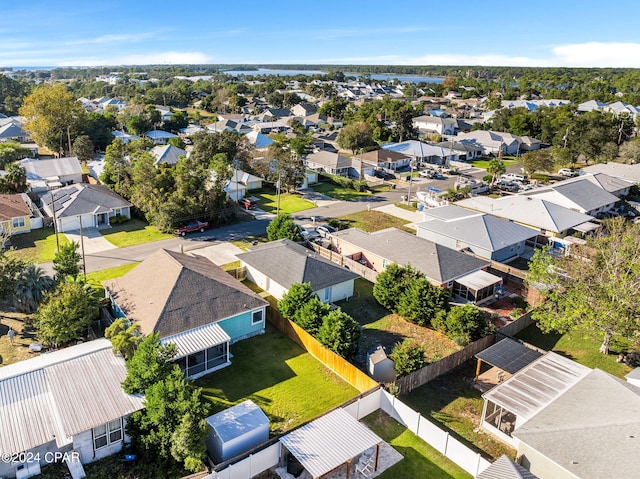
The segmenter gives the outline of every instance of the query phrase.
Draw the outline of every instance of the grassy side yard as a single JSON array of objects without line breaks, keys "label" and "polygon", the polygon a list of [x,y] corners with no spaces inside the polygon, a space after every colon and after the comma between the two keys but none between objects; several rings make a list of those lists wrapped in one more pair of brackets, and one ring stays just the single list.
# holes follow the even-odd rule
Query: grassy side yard
[{"label": "grassy side yard", "polygon": [[359,228],[368,232],[373,232],[392,227],[398,228],[402,229],[409,221],[378,211],[373,210],[371,211],[363,211],[343,216],[338,219],[345,223],[350,228]]},{"label": "grassy side yard", "polygon": [[103,232],[104,238],[115,246],[120,248],[162,240],[174,237],[174,235],[161,232],[154,226],[149,225],[144,221],[137,219],[132,219],[124,223],[114,226],[110,229]]},{"label": "grassy side yard", "polygon": [[126,264],[93,272],[87,274],[86,279],[88,284],[95,289],[102,289],[101,282],[122,276],[130,271],[140,263],[138,262],[134,262],[132,263]]},{"label": "grassy side yard", "polygon": [[472,448],[496,459],[505,453],[514,460],[516,451],[495,439],[489,434],[478,429],[483,407],[483,402],[480,391],[472,386],[475,370],[475,360],[470,360],[463,366],[424,385],[408,394],[401,397],[402,401],[425,417],[430,418],[446,426],[454,432],[454,436]]},{"label": "grassy side yard", "polygon": [[362,419],[366,425],[404,456],[402,460],[382,473],[378,478],[385,479],[412,479],[421,477],[433,479],[472,479],[471,475],[455,464],[414,434],[382,411],[378,411]]},{"label": "grassy side yard", "polygon": [[[35,329],[28,324],[30,316],[25,314],[11,311],[8,304],[2,303],[0,306],[0,367],[34,357],[29,351],[29,345],[36,342],[35,333]],[[7,336],[8,328],[12,328],[16,333],[13,344],[12,344]]]},{"label": "grassy side yard", "polygon": [[[483,160],[478,160],[471,162],[471,166],[478,168],[487,169],[490,162],[490,160],[486,159],[481,159]],[[516,161],[507,159],[507,157],[503,157],[502,160],[504,165],[506,166],[510,166],[516,164]]]},{"label": "grassy side yard", "polygon": [[428,361],[432,362],[448,355],[460,349],[457,345],[442,334],[434,330],[414,324],[405,320],[399,315],[390,313],[375,300],[372,293],[373,285],[364,279],[356,279],[354,285],[354,296],[347,301],[341,301],[337,304],[363,326],[363,333],[360,346],[362,358],[367,350],[380,344],[390,347],[406,338],[411,338],[422,344]]},{"label": "grassy side yard", "polygon": [[[295,193],[280,193],[280,212],[285,213],[293,213],[313,208],[317,205],[302,198],[301,194]],[[253,194],[257,199],[257,207],[267,212],[276,212],[278,200],[276,192],[269,192],[264,191]]]},{"label": "grassy side yard", "polygon": [[536,325],[532,325],[517,335],[519,339],[544,349],[554,351],[590,368],[598,368],[608,372],[613,375],[622,378],[632,370],[627,365],[615,362],[619,352],[626,352],[630,346],[629,342],[620,337],[614,337],[611,344],[610,352],[607,356],[598,352],[602,339],[602,335],[584,331],[573,331],[565,334],[553,333],[543,334]]},{"label": "grassy side yard", "polygon": [[254,244],[260,244],[269,242],[265,234],[258,236],[248,236],[242,239],[235,240],[231,240],[230,243],[245,251],[249,250]]},{"label": "grassy side yard", "polygon": [[[12,257],[18,258],[30,263],[40,264],[53,260],[56,250],[56,236],[53,228],[43,228],[34,230],[29,233],[12,236],[11,241],[12,247],[7,254]],[[58,238],[61,246],[69,243],[69,241],[63,233],[59,233]]]},{"label": "grassy side yard", "polygon": [[248,399],[252,400],[265,411],[271,422],[270,426],[272,434],[279,434],[305,422],[357,395],[358,391],[333,373],[278,330],[268,323],[265,334],[236,343],[231,347],[232,365],[197,380],[196,385],[203,388],[204,397],[212,403],[212,414]]},{"label": "grassy side yard", "polygon": [[311,186],[315,192],[328,196],[337,200],[345,200],[343,201],[355,200],[364,197],[370,196],[371,194],[365,191],[361,192],[354,190],[354,189],[337,185],[328,181],[327,181],[313,185]]}]

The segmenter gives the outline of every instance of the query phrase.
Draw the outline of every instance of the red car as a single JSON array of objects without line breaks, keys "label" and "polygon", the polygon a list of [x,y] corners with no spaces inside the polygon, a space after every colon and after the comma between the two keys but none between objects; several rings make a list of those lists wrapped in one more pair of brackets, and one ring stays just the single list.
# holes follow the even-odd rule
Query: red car
[{"label": "red car", "polygon": [[180,227],[176,229],[176,234],[184,236],[188,233],[196,231],[204,232],[209,226],[208,222],[192,221],[187,224],[187,225]]},{"label": "red car", "polygon": [[238,202],[241,206],[248,210],[253,209],[255,209],[257,204],[255,200],[248,198],[241,198]]}]

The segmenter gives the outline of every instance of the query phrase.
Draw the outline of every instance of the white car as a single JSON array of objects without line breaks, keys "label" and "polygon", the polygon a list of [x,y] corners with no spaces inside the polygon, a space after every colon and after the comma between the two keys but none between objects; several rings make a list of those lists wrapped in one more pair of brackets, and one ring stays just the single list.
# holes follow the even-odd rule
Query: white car
[{"label": "white car", "polygon": [[507,173],[502,175],[501,174],[501,178],[512,182],[526,183],[527,181],[526,177],[524,175],[515,173]]},{"label": "white car", "polygon": [[558,170],[558,174],[562,176],[567,177],[569,178],[578,176],[578,173],[568,168],[562,168]]}]

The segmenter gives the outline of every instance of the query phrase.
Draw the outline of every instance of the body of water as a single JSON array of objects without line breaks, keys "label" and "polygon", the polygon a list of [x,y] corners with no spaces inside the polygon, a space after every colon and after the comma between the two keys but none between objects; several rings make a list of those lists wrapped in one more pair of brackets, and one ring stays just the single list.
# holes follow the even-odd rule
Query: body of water
[{"label": "body of water", "polygon": [[223,71],[223,73],[234,76],[245,75],[271,75],[286,76],[309,75],[314,75],[319,74],[323,75],[327,73],[322,71],[316,70],[300,70],[278,69],[274,69],[261,68],[254,70],[233,70]]},{"label": "body of water", "polygon": [[[391,74],[373,74],[369,75],[372,80],[382,80],[387,81],[391,80],[396,79],[402,82],[419,83],[421,82],[441,84],[444,80],[444,78],[433,77],[416,75],[401,75],[395,74],[389,73]],[[361,77],[361,74],[357,75]]]}]

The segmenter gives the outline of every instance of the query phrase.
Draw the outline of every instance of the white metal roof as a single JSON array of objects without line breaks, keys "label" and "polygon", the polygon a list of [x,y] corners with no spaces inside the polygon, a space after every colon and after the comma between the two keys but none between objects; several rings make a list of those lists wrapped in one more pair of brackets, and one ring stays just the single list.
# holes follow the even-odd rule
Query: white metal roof
[{"label": "white metal roof", "polygon": [[503,407],[525,421],[530,419],[588,374],[591,369],[553,352],[549,352],[533,362],[505,381],[484,394],[483,398]]},{"label": "white metal roof", "polygon": [[502,282],[502,278],[494,275],[482,270],[480,270],[466,275],[455,280],[458,283],[474,291],[477,291],[483,288]]},{"label": "white metal roof", "polygon": [[125,394],[120,384],[126,376],[125,360],[114,355],[110,341],[104,338],[42,355],[38,357],[0,368],[0,452],[16,453],[34,448],[54,440],[61,447],[72,442],[72,436],[134,412],[143,408],[142,397]]},{"label": "white metal roof", "polygon": [[259,406],[249,399],[206,418],[208,425],[215,430],[222,441],[227,442],[232,440],[258,428],[264,427],[269,425],[269,419]]},{"label": "white metal roof", "polygon": [[228,342],[231,338],[217,323],[213,322],[203,326],[161,339],[162,344],[172,343],[176,345],[177,349],[176,359],[180,358],[211,347]]},{"label": "white metal roof", "polygon": [[382,442],[382,439],[342,409],[339,408],[305,425],[281,438],[280,442],[293,454],[313,478],[318,478],[344,464],[351,459]]}]

